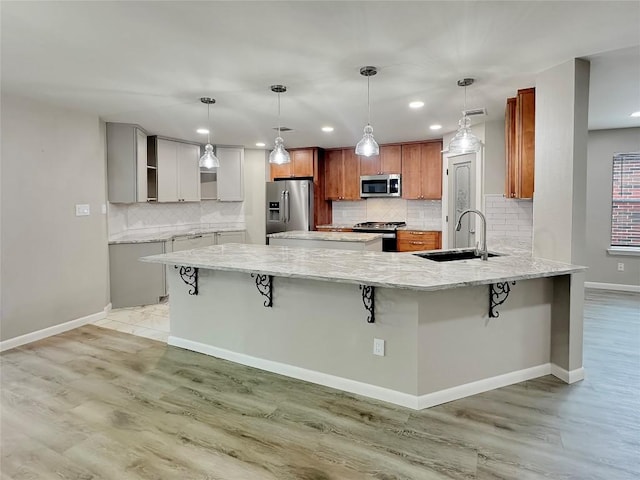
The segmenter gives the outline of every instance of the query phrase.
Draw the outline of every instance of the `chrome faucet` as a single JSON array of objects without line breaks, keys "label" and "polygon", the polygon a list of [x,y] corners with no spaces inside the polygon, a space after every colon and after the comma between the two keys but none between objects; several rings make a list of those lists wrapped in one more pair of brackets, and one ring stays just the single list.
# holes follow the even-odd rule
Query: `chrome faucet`
[{"label": "chrome faucet", "polygon": [[461,221],[464,215],[470,213],[474,213],[478,215],[482,219],[483,227],[483,247],[481,252],[481,257],[483,261],[488,261],[488,253],[486,236],[486,218],[483,213],[478,210],[473,209],[469,209],[462,212],[459,217],[457,223],[455,230],[460,231],[462,227]]}]

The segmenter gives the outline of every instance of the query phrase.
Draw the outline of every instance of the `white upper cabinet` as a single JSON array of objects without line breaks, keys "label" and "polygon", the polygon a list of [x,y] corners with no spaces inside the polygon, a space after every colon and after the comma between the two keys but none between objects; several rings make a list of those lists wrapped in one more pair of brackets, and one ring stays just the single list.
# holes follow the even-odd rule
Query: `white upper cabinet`
[{"label": "white upper cabinet", "polygon": [[140,126],[131,124],[106,123],[107,145],[108,200],[113,203],[127,203],[144,202],[148,201],[147,184],[147,134]]},{"label": "white upper cabinet", "polygon": [[155,137],[150,137],[150,150],[157,160],[157,196],[158,202],[195,202],[200,201],[199,145],[191,144]]},{"label": "white upper cabinet", "polygon": [[217,192],[219,201],[243,201],[244,197],[243,179],[244,157],[244,148],[240,147],[217,147],[216,154],[220,162],[220,166],[217,170]]}]

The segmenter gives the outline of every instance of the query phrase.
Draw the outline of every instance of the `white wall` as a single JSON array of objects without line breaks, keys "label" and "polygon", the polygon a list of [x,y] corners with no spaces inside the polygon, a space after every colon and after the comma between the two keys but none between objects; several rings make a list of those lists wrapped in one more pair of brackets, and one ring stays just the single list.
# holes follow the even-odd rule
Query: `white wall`
[{"label": "white wall", "polygon": [[[612,199],[612,160],[614,153],[640,152],[640,128],[628,128],[624,129],[602,130],[589,132],[587,181],[587,232],[586,236],[587,262],[587,281],[594,282],[640,286],[640,256],[612,256],[607,253],[607,249],[610,245]],[[625,272],[619,272],[616,265],[622,261],[625,265]]]},{"label": "white wall", "polygon": [[[0,338],[5,340],[102,311],[108,302],[108,261],[106,216],[100,212],[106,201],[105,185],[104,136],[97,117],[3,94],[1,109],[2,124],[1,235],[2,280]],[[90,204],[91,216],[75,217],[75,204]]]},{"label": "white wall", "polygon": [[247,243],[258,244],[266,244],[266,183],[268,180],[268,151],[253,149],[245,149],[245,159],[244,172],[245,192],[244,211],[246,230],[246,239]]},{"label": "white wall", "polygon": [[534,256],[570,263],[585,264],[586,202],[587,136],[589,62],[578,59],[574,59],[540,73],[537,78],[536,85],[535,191],[533,203],[534,212],[533,247]]}]

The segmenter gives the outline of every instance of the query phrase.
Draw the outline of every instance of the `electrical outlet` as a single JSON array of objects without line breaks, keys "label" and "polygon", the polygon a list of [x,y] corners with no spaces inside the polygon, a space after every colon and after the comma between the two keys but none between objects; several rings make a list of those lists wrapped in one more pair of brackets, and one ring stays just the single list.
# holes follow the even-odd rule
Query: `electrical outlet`
[{"label": "electrical outlet", "polygon": [[90,214],[90,205],[88,204],[76,204],[75,207],[75,212],[76,216],[89,216]]},{"label": "electrical outlet", "polygon": [[624,271],[625,264],[621,262],[620,261],[617,265],[617,270],[621,272]]},{"label": "electrical outlet", "polygon": [[385,356],[385,340],[381,339],[374,339],[373,354],[379,356]]}]

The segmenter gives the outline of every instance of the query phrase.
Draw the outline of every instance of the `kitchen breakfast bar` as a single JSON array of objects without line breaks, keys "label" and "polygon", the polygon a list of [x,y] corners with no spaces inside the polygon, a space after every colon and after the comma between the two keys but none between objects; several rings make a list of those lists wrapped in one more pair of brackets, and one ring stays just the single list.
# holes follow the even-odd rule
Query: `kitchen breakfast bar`
[{"label": "kitchen breakfast bar", "polygon": [[[584,267],[513,254],[491,257],[487,262],[479,259],[437,262],[411,254],[255,245],[229,244],[146,257],[142,261],[167,264],[170,290],[170,335],[168,344],[418,410],[467,396],[549,374],[571,383],[583,379],[582,359]],[[383,356],[373,354],[374,339],[384,340]]]}]

